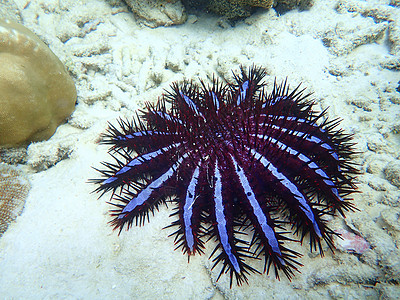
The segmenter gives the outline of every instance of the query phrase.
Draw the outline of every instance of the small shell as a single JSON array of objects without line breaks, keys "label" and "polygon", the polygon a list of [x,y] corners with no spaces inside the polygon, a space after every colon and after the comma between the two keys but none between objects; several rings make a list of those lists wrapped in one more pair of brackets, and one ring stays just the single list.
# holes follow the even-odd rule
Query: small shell
[{"label": "small shell", "polygon": [[6,231],[10,223],[16,219],[18,215],[20,215],[23,209],[26,198],[30,189],[30,184],[26,176],[21,171],[14,167],[6,164],[0,163],[0,237]]}]

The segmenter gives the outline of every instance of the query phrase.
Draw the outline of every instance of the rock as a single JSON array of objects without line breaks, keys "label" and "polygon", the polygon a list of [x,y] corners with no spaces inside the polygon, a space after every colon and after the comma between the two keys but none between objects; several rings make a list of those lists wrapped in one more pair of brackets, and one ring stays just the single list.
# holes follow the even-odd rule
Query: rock
[{"label": "rock", "polygon": [[125,0],[125,1],[139,20],[140,21],[147,26],[153,28],[161,26],[166,26],[177,25],[185,23],[187,19],[187,15],[184,8],[183,4],[178,0]]},{"label": "rock", "polygon": [[380,154],[383,153],[389,153],[389,148],[387,140],[385,140],[381,134],[372,134],[367,137],[367,145],[368,149],[372,151]]},{"label": "rock", "polygon": [[387,285],[381,284],[377,284],[380,293],[378,298],[383,299],[400,299],[400,290],[397,284]]},{"label": "rock", "polygon": [[37,172],[43,171],[54,166],[59,162],[70,157],[74,150],[77,144],[78,139],[74,133],[69,130],[70,134],[68,136],[61,139],[56,136],[51,141],[47,141],[36,143],[30,144],[27,150],[27,154],[28,158],[27,163],[31,168]]},{"label": "rock", "polygon": [[398,282],[400,279],[400,255],[399,251],[395,251],[394,253],[383,258],[383,260],[381,263],[385,268],[386,277],[389,278],[394,281]]},{"label": "rock", "polygon": [[331,283],[340,283],[343,285],[352,283],[361,284],[368,282],[374,282],[379,275],[379,270],[370,266],[366,264],[361,264],[357,257],[353,255],[349,255],[341,258],[343,261],[339,263],[337,262],[325,262],[315,269],[312,273],[307,280],[311,286],[315,286],[323,284],[325,285]]},{"label": "rock", "polygon": [[400,221],[399,223],[400,215],[400,209],[395,207],[391,207],[391,208],[386,209],[381,212],[381,217],[382,219],[385,223],[388,230],[392,230],[395,231],[400,232]]},{"label": "rock", "polygon": [[383,171],[385,175],[387,180],[393,185],[399,188],[400,188],[400,161],[395,161],[387,164]]},{"label": "rock", "polygon": [[7,20],[0,20],[0,129],[0,146],[13,146],[50,138],[61,123],[71,114],[75,107],[76,97],[76,89],[73,81],[56,55],[34,34],[24,26]]},{"label": "rock", "polygon": [[[396,55],[400,55],[400,21],[396,21],[398,22],[391,22],[389,26],[389,40],[391,44],[391,53]],[[400,15],[399,13],[399,17],[400,19]]]},{"label": "rock", "polygon": [[[384,59],[380,64],[381,67],[391,70],[399,71],[400,69],[400,57],[391,57]],[[399,104],[398,102],[397,104]]]}]

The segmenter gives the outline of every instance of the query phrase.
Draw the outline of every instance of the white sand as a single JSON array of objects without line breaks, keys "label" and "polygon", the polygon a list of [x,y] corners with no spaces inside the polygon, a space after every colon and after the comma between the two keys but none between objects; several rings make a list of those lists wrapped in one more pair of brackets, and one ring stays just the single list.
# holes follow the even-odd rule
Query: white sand
[{"label": "white sand", "polygon": [[[396,58],[388,42],[387,20],[377,24],[372,19],[357,13],[337,13],[334,0],[319,0],[309,12],[293,11],[278,17],[274,10],[262,11],[232,28],[211,15],[190,15],[187,23],[181,26],[151,29],[140,25],[126,8],[113,8],[101,0],[72,1],[36,0],[23,9],[28,1],[18,0],[24,24],[40,36],[71,70],[78,90],[78,105],[69,122],[61,126],[49,141],[33,144],[28,148],[28,170],[32,187],[22,214],[0,240],[0,297],[7,299],[36,298],[137,299],[260,299],[341,298],[346,299],[379,298],[400,298],[400,254],[397,246],[400,235],[399,214],[399,189],[388,182],[383,172],[386,165],[395,163],[400,154],[399,92],[395,90],[400,79],[400,72],[381,67]],[[97,195],[89,193],[95,188],[86,181],[98,176],[91,166],[100,167],[100,161],[108,160],[107,147],[96,144],[100,135],[107,128],[107,121],[115,122],[116,117],[131,117],[135,109],[142,107],[144,101],[154,101],[170,83],[183,78],[211,78],[213,73],[231,79],[231,69],[238,70],[239,63],[248,66],[253,63],[265,66],[269,72],[268,83],[287,77],[294,87],[301,82],[311,91],[320,109],[330,106],[329,117],[343,117],[342,127],[348,132],[354,132],[358,150],[363,152],[357,160],[362,166],[359,189],[362,193],[355,195],[355,204],[361,211],[349,214],[345,221],[349,227],[369,241],[372,249],[361,255],[338,251],[323,258],[308,252],[308,245],[292,245],[305,256],[299,260],[305,265],[291,282],[286,279],[276,280],[274,274],[250,276],[250,284],[229,289],[229,276],[224,276],[216,283],[218,270],[210,271],[209,255],[215,244],[208,242],[206,255],[193,257],[188,265],[187,257],[174,249],[173,239],[166,237],[172,230],[161,230],[172,222],[168,216],[171,210],[164,207],[143,227],[135,227],[119,236],[109,226],[107,196],[97,201]],[[381,9],[400,10],[386,5],[389,1],[367,1]],[[337,46],[326,47],[322,39],[332,33]],[[344,227],[344,220],[333,220],[333,226]],[[51,165],[60,161],[43,172],[43,164]],[[375,35],[384,27],[383,36]],[[364,39],[364,45],[353,48]]]}]

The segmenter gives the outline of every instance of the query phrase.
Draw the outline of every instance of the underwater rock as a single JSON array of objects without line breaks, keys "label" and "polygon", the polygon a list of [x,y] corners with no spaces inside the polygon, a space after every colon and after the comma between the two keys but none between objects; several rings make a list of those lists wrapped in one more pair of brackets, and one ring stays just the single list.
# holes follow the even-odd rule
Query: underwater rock
[{"label": "underwater rock", "polygon": [[400,213],[400,209],[396,207],[391,207],[381,211],[380,215],[382,219],[385,224],[385,227],[390,231],[400,232],[400,225],[399,221]]},{"label": "underwater rock", "polygon": [[[391,54],[398,55],[400,55],[400,21],[396,21],[398,22],[390,22],[389,25],[388,30],[389,28],[389,39],[391,46]],[[400,18],[400,13],[398,17]]]},{"label": "underwater rock", "polygon": [[18,215],[20,215],[23,209],[26,198],[30,189],[30,184],[27,178],[23,173],[23,172],[14,167],[0,162],[0,237],[6,231],[10,223],[16,219]]},{"label": "underwater rock", "polygon": [[31,168],[37,172],[43,171],[48,169],[55,165],[59,162],[70,157],[76,146],[78,142],[77,136],[72,133],[68,135],[64,135],[64,137],[60,139],[55,136],[51,141],[46,141],[39,143],[33,143],[28,147],[27,152],[27,163]]},{"label": "underwater rock", "polygon": [[76,97],[76,89],[73,81],[58,58],[37,36],[25,27],[17,23],[7,20],[0,20],[0,129],[0,146],[13,146],[50,138],[61,123],[71,114],[75,107]]},{"label": "underwater rock", "polygon": [[[391,57],[383,59],[380,65],[382,68],[386,68],[386,69],[399,71],[400,69],[400,57]],[[400,104],[400,102],[399,102],[395,104]]]},{"label": "underwater rock", "polygon": [[124,0],[132,10],[135,15],[147,26],[153,28],[161,26],[166,26],[177,25],[185,23],[187,19],[187,15],[183,6],[180,0]]},{"label": "underwater rock", "polygon": [[391,184],[399,188],[400,188],[400,161],[394,161],[396,162],[391,162],[387,164],[387,166],[383,169],[386,178]]}]

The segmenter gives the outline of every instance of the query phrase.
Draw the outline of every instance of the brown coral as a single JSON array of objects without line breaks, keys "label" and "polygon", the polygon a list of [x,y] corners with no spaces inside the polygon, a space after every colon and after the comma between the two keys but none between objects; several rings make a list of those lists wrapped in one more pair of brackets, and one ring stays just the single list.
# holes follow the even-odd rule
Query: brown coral
[{"label": "brown coral", "polygon": [[[279,11],[282,12],[296,8],[302,9],[306,9],[310,8],[313,4],[314,0],[248,0],[210,0],[206,1],[208,10],[223,16],[229,20],[235,20],[243,18],[250,16],[253,11],[257,8],[261,8],[268,9],[274,7]],[[194,1],[189,1],[189,3],[196,2]],[[187,0],[184,2],[188,2]]]},{"label": "brown coral", "polygon": [[215,13],[223,16],[229,20],[233,20],[242,18],[250,16],[250,7],[248,6],[243,6],[239,4],[230,2],[230,0],[210,0],[207,6],[207,9]]},{"label": "brown coral", "polygon": [[283,10],[291,10],[297,8],[301,9],[302,10],[308,9],[314,4],[314,0],[277,0],[276,2],[279,7]]},{"label": "brown coral", "polygon": [[30,187],[29,181],[24,175],[23,173],[16,168],[0,162],[0,237],[6,231],[10,223],[16,219],[18,215],[20,215],[23,209],[26,197],[27,197]]},{"label": "brown coral", "polygon": [[139,20],[144,24],[149,27],[153,28],[161,26],[168,26],[181,24],[185,23],[187,19],[187,15],[182,4],[180,0],[125,0],[125,1]]},{"label": "brown coral", "polygon": [[264,8],[271,8],[274,2],[273,0],[227,0],[232,3],[243,6],[261,7]]},{"label": "brown coral", "polygon": [[64,121],[74,110],[76,98],[76,91],[74,83],[66,71],[64,66],[52,51],[35,35],[29,30],[20,24],[6,20],[0,20],[0,141],[0,145],[11,146],[50,138],[55,131],[58,125]]}]

